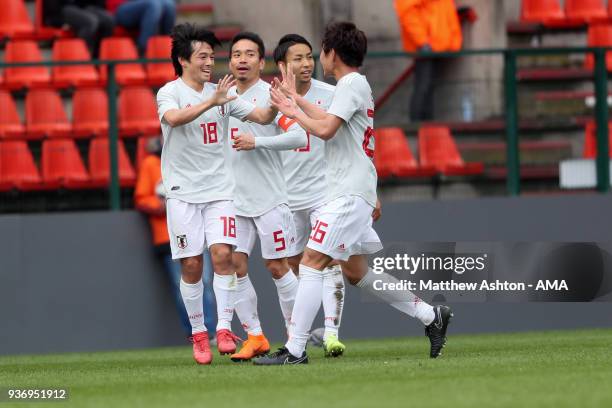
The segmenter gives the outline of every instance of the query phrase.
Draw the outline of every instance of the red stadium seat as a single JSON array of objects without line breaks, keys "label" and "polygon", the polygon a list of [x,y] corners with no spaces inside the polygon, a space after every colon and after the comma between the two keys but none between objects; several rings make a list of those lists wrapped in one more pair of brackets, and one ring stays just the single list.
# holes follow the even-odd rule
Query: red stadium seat
[{"label": "red stadium seat", "polygon": [[119,133],[123,136],[151,135],[160,133],[160,123],[157,114],[157,107],[155,98],[150,88],[146,87],[134,87],[132,88],[125,88],[120,92],[118,113],[119,121]]},{"label": "red stadium seat", "polygon": [[[585,136],[583,152],[583,157],[589,159],[595,159],[597,154],[597,145],[596,130],[596,126],[595,122],[588,122],[585,128]],[[612,123],[609,123],[609,155],[612,159]]]},{"label": "red stadium seat", "polygon": [[48,89],[32,90],[26,95],[26,133],[28,138],[57,137],[69,137],[72,131],[72,127],[68,120],[64,110],[62,101],[59,95],[56,91]]},{"label": "red stadium seat", "polygon": [[462,158],[448,128],[440,126],[424,126],[419,129],[419,148],[421,165],[432,166],[445,175],[475,175],[483,173],[484,167],[482,163],[465,163]]},{"label": "red stadium seat", "polygon": [[[51,78],[48,68],[43,66],[33,66],[31,67],[22,67],[6,68],[4,74],[5,86],[11,89],[16,89],[38,87],[45,87],[50,84]],[[36,42],[27,40],[10,41],[6,46],[5,63],[27,62],[41,62],[42,58],[41,53]]]},{"label": "red stadium seat", "polygon": [[[146,65],[147,76],[149,85],[155,86],[164,84],[175,79],[175,74],[173,66],[171,62],[166,63],[150,63]],[[166,59],[170,59],[171,45],[171,38],[168,36],[154,36],[149,39],[147,44],[146,57],[149,59],[157,59],[161,58]]]},{"label": "red stadium seat", "polygon": [[399,128],[381,128],[375,130],[376,140],[376,147],[374,157],[374,161],[379,177],[384,179],[391,176],[402,177],[424,177],[436,175],[436,170],[431,166],[420,167],[413,155],[403,130]]},{"label": "red stadium seat", "polygon": [[78,88],[75,92],[73,98],[73,133],[74,137],[83,137],[94,136],[98,137],[107,135],[109,127],[108,102],[107,94],[103,89],[95,88]]},{"label": "red stadium seat", "polygon": [[[79,86],[94,85],[99,83],[99,76],[97,71],[93,65],[65,65],[63,66],[55,66],[52,68],[53,84],[57,87]],[[53,61],[87,61],[91,59],[89,52],[85,43],[82,39],[76,38],[70,39],[59,39],[54,42],[52,55]]]},{"label": "red stadium seat", "polygon": [[587,23],[607,20],[607,11],[602,0],[565,0],[565,10],[566,18],[571,21],[579,21]]},{"label": "red stadium seat", "polygon": [[0,170],[1,179],[0,184],[9,184],[12,188],[16,188],[23,191],[39,190],[44,188],[40,175],[36,166],[32,155],[25,141],[5,141],[0,143],[0,163],[2,167]]},{"label": "red stadium seat", "polygon": [[[89,152],[89,167],[93,185],[96,187],[105,187],[109,185],[110,181],[109,139],[103,138],[95,138],[91,140]],[[118,144],[119,178],[119,182],[122,187],[130,187],[134,186],[136,179],[136,174],[125,149],[123,142],[119,139]]]},{"label": "red stadium seat", "polygon": [[33,38],[34,28],[27,11],[24,0],[2,0],[2,10],[0,13],[0,39],[5,37],[16,38]]},{"label": "red stadium seat", "polygon": [[9,92],[0,89],[0,105],[3,109],[0,109],[0,139],[12,138],[24,136],[25,128],[21,122],[16,106]]},{"label": "red stadium seat", "polygon": [[[100,60],[134,60],[139,58],[136,48],[131,38],[123,37],[111,37],[102,39],[100,54]],[[138,85],[146,83],[146,74],[141,64],[136,63],[134,64],[116,64],[115,69],[117,82],[121,85]],[[101,79],[105,84],[107,80],[107,67],[103,65],[100,68]]]},{"label": "red stadium seat", "polygon": [[[593,47],[608,47],[612,46],[612,24],[594,24],[589,26],[588,33],[588,46]],[[587,53],[585,60],[585,69],[594,69],[594,58],[592,53]],[[606,52],[606,65],[608,71],[612,71],[612,52]]]},{"label": "red stadium seat", "polygon": [[521,21],[527,23],[539,23],[544,24],[557,21],[561,21],[566,17],[561,7],[559,0],[522,0],[521,15]]},{"label": "red stadium seat", "polygon": [[70,139],[56,139],[52,140],[44,140],[42,147],[41,170],[44,185],[58,185],[70,189],[80,189],[90,187],[92,183],[89,175],[86,170],[76,145],[74,141]]}]

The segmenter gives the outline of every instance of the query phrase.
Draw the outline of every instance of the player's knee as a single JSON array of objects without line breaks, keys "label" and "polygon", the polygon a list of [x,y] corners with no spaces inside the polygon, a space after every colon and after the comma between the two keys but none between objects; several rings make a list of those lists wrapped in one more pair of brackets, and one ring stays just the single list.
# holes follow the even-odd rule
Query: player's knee
[{"label": "player's knee", "polygon": [[347,262],[340,262],[341,268],[343,274],[351,285],[357,285],[361,280],[365,274],[360,268]]},{"label": "player's knee", "polygon": [[297,275],[299,274],[299,266],[301,258],[301,255],[296,255],[298,256],[294,256],[287,259],[289,266],[293,272]]},{"label": "player's knee", "polygon": [[201,278],[202,274],[203,265],[201,257],[190,257],[181,259],[181,265],[182,279],[187,283],[194,283],[198,282]]},{"label": "player's knee", "polygon": [[211,258],[215,272],[219,273],[223,273],[228,271],[233,268],[232,257],[232,251],[230,245],[221,244],[217,244],[210,247]]},{"label": "player's knee", "polygon": [[232,256],[232,262],[233,268],[238,278],[241,278],[247,275],[248,271],[248,258],[246,254],[237,252],[234,252]]},{"label": "player's knee", "polygon": [[322,253],[307,248],[302,258],[300,263],[311,268],[318,270],[322,270],[328,265],[331,260],[330,257]]},{"label": "player's knee", "polygon": [[274,279],[279,279],[283,277],[287,273],[289,269],[288,263],[287,263],[286,259],[276,259],[274,260],[266,260],[265,263],[266,267],[270,272]]}]

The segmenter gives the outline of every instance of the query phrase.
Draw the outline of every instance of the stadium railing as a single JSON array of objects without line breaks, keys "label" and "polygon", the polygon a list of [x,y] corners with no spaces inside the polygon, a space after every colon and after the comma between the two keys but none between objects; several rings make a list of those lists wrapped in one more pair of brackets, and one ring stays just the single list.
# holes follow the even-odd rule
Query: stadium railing
[{"label": "stadium railing", "polygon": [[[517,69],[517,58],[521,56],[572,54],[592,54],[595,62],[593,76],[595,91],[595,115],[597,147],[596,165],[597,181],[597,191],[604,193],[610,191],[609,159],[607,85],[608,74],[606,64],[606,51],[612,51],[612,47],[556,47],[550,48],[473,49],[456,52],[429,53],[375,52],[368,53],[368,59],[379,59],[403,57],[413,58],[420,57],[455,58],[480,55],[503,56],[504,62],[504,84],[506,155],[507,176],[506,187],[507,194],[515,196],[520,195],[520,164],[518,126]],[[123,64],[168,63],[167,59],[53,61],[22,63],[10,63],[0,62],[0,70],[13,67],[74,65],[87,65],[108,66],[108,79],[106,85],[107,94],[117,96],[108,98],[109,124],[109,147],[110,161],[109,206],[111,210],[120,210],[120,186],[118,170],[118,141],[119,137],[117,103],[119,87],[116,77],[116,66]],[[227,61],[227,58],[216,58],[220,61]]]}]

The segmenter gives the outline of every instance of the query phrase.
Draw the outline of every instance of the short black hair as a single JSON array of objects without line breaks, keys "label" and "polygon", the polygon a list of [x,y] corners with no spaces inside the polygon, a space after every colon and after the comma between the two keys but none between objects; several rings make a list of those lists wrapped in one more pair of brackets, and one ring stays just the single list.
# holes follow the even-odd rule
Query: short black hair
[{"label": "short black hair", "polygon": [[255,43],[258,47],[258,51],[260,60],[265,58],[265,47],[263,41],[259,35],[255,33],[247,31],[242,31],[244,32],[240,32],[234,36],[231,42],[230,49],[230,56],[234,45],[239,41],[245,39],[249,40]]},{"label": "short black hair", "polygon": [[278,44],[274,50],[273,55],[274,60],[277,64],[281,61],[285,61],[287,52],[290,47],[297,44],[303,44],[309,47],[312,52],[312,45],[303,37],[297,34],[286,34],[279,40]]},{"label": "short black hair", "polygon": [[367,39],[365,33],[357,28],[352,22],[332,22],[326,26],[322,42],[322,48],[326,54],[333,49],[343,62],[350,67],[360,67],[367,52]]},{"label": "short black hair", "polygon": [[176,75],[180,77],[184,71],[179,61],[179,57],[189,61],[194,51],[193,44],[195,42],[203,42],[208,44],[212,48],[222,45],[213,32],[195,24],[187,23],[183,23],[175,26],[172,31],[171,36],[172,40],[171,57]]}]

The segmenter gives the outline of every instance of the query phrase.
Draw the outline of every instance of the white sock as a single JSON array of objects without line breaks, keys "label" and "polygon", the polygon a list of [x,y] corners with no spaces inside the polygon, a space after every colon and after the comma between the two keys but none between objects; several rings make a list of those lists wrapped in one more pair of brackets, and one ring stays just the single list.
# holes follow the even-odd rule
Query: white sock
[{"label": "white sock", "polygon": [[180,291],[192,329],[192,334],[200,332],[206,332],[207,330],[204,324],[203,299],[203,284],[201,280],[193,284],[185,283],[181,277],[180,284]]},{"label": "white sock", "polygon": [[289,332],[290,336],[286,346],[290,353],[297,357],[301,357],[305,349],[311,327],[322,301],[323,272],[300,264],[299,275],[300,276],[298,289],[293,310]]},{"label": "white sock", "polygon": [[322,300],[325,319],[324,324],[325,324],[324,341],[330,335],[338,336],[338,332],[341,321],[345,295],[345,288],[344,281],[340,265],[336,265],[326,268],[323,272],[323,285]]},{"label": "white sock", "polygon": [[435,316],[432,306],[425,302],[413,293],[407,290],[396,291],[392,290],[381,291],[375,290],[373,284],[375,280],[380,280],[384,283],[400,283],[397,279],[388,273],[375,274],[370,267],[367,273],[356,286],[364,289],[378,297],[396,309],[408,315],[419,319],[423,324],[428,325],[434,320]]},{"label": "white sock", "polygon": [[289,270],[281,279],[274,279],[278,294],[280,307],[285,323],[286,327],[288,330],[298,288],[298,279],[290,268]]},{"label": "white sock", "polygon": [[231,330],[231,323],[234,313],[234,309],[236,286],[236,274],[226,275],[218,275],[216,272],[214,275],[213,286],[217,304],[217,312],[218,316],[217,331],[224,329]]},{"label": "white sock", "polygon": [[257,295],[248,275],[237,279],[237,283],[235,301],[235,311],[245,331],[250,335],[261,335],[262,331],[260,321],[258,316],[257,299]]}]

